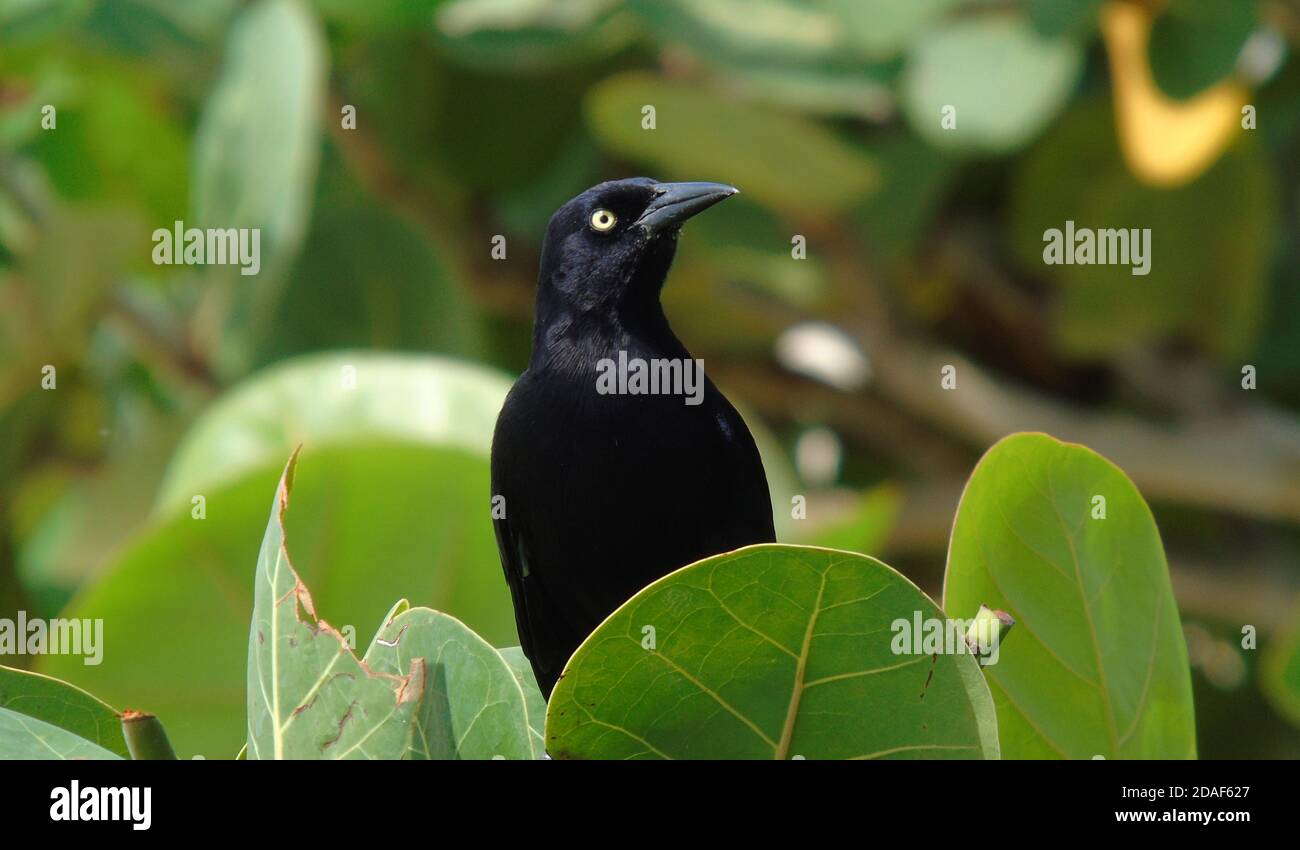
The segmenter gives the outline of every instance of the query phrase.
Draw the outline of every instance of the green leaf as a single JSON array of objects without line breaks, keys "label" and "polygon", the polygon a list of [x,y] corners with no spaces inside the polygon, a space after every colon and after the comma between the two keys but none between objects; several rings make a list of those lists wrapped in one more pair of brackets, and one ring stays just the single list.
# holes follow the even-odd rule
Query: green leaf
[{"label": "green leaf", "polygon": [[27,479],[14,505],[23,505],[23,490],[33,504],[22,511],[31,525],[16,521],[18,549],[18,572],[29,595],[50,606],[43,611],[53,617],[82,585],[111,561],[150,513],[159,482],[184,424],[174,419],[129,409],[125,404],[115,412],[115,418],[131,415],[131,439],[120,439],[102,462],[60,483],[59,489],[39,495],[53,483],[44,477]]},{"label": "green leaf", "polygon": [[[187,140],[183,124],[168,102],[169,92],[162,90],[154,77],[137,69],[123,69],[118,63],[97,61],[75,78],[59,65],[42,70],[44,97],[40,104],[58,104],[56,132],[38,130],[29,150],[42,164],[59,197],[70,200],[99,200],[117,205],[132,204],[146,209],[151,225],[168,227],[185,213],[189,170]],[[134,237],[128,244],[134,255],[140,255],[142,240]],[[30,126],[39,129],[39,112]]]},{"label": "green leaf", "polygon": [[1189,99],[1232,74],[1242,48],[1257,24],[1257,4],[1253,2],[1223,2],[1219,0],[1180,0],[1164,8],[1153,22],[1148,50],[1152,74],[1158,86],[1173,99]]},{"label": "green leaf", "polygon": [[[935,147],[971,152],[1000,154],[1015,151],[1036,137],[1066,104],[1077,83],[1083,67],[1083,51],[1077,43],[1066,38],[1045,39],[1020,16],[985,14],[956,17],[929,30],[909,51],[901,83],[903,112],[914,130]],[[945,129],[945,112],[951,106],[953,125]]]},{"label": "green leaf", "polygon": [[107,760],[120,759],[120,756],[63,728],[0,706],[0,760]]},{"label": "green leaf", "polygon": [[[674,317],[674,326],[684,338],[703,337],[715,345],[740,350],[760,351],[771,347],[778,329],[761,317],[766,307],[748,310],[734,292],[737,282],[762,294],[780,298],[804,310],[814,310],[825,301],[828,288],[825,265],[815,254],[794,264],[789,262],[791,246],[790,225],[768,208],[754,202],[743,193],[727,201],[727,215],[701,216],[691,221],[690,239],[681,242],[673,268],[674,280],[688,281],[687,285],[672,284],[663,291],[664,305]],[[729,301],[728,321],[723,328],[709,314],[719,301]]]},{"label": "green leaf", "polygon": [[937,219],[941,205],[959,173],[958,157],[935,150],[905,131],[879,139],[875,143],[886,177],[881,190],[860,206],[856,216],[872,244],[888,258],[896,262],[905,261]]},{"label": "green leaf", "polygon": [[0,708],[23,714],[62,729],[87,740],[120,757],[127,757],[128,753],[117,711],[89,693],[67,682],[33,672],[0,666]]},{"label": "green leaf", "polygon": [[970,616],[982,604],[1007,611],[1017,621],[1015,641],[1002,649],[998,663],[984,667],[996,706],[1004,758],[1190,758],[1196,755],[1195,726],[1187,652],[1158,530],[1148,507],[1124,472],[1093,451],[1040,434],[1017,434],[1001,440],[984,455],[967,483],[954,524],[945,581],[944,607],[951,616]]},{"label": "green leaf", "polygon": [[264,271],[293,251],[305,228],[319,154],[320,121],[326,71],[325,53],[318,25],[298,0],[265,0],[250,6],[232,23],[222,74],[204,109],[194,142],[195,156],[193,227],[261,227]]},{"label": "green leaf", "polygon": [[453,58],[492,71],[512,70],[518,71],[576,64],[602,58],[626,46],[637,33],[635,23],[616,0],[572,0],[559,4],[546,0],[452,0],[439,8],[434,18],[440,43]]},{"label": "green leaf", "polygon": [[259,373],[225,395],[200,418],[178,448],[159,493],[157,512],[164,515],[190,508],[192,497],[253,474],[278,468],[281,459],[299,443],[309,448],[376,440],[455,448],[486,456],[490,452],[492,429],[511,382],[507,376],[490,368],[443,358],[358,351],[310,355],[283,362]]},{"label": "green leaf", "polygon": [[897,54],[920,36],[947,12],[960,4],[964,0],[877,0],[871,3],[863,3],[859,0],[833,0],[833,5],[843,21],[851,41],[867,55],[876,58],[886,58]]},{"label": "green leaf", "polygon": [[1275,709],[1294,724],[1300,727],[1300,605],[1297,605],[1291,626],[1269,640],[1264,649],[1261,664],[1261,690]]},{"label": "green leaf", "polygon": [[628,5],[662,42],[681,43],[703,56],[726,62],[760,61],[787,64],[799,64],[816,62],[843,50],[844,42],[835,15],[821,3],[805,3],[786,0],[628,0]]},{"label": "green leaf", "polygon": [[[75,97],[77,83],[66,68],[53,63],[29,68],[2,63],[0,67],[6,74],[25,78],[22,90],[14,93],[0,109],[0,144],[8,151],[29,150],[39,158],[45,147],[52,139],[42,137],[56,135],[47,133],[42,128],[42,110],[48,104],[60,103],[65,104]],[[20,220],[24,213],[13,207],[12,188],[8,188],[0,197],[6,202],[5,218]],[[19,232],[16,221],[5,221],[0,234],[9,245],[18,241],[12,234]],[[67,113],[59,113],[59,119]],[[0,32],[4,25],[0,21]]]},{"label": "green leaf", "polygon": [[319,157],[321,108],[325,97],[326,53],[318,24],[299,0],[265,0],[247,7],[231,26],[222,74],[203,111],[194,142],[194,185],[190,226],[204,228],[255,228],[260,230],[260,271],[251,279],[232,271],[234,267],[211,267],[210,273],[231,303],[221,339],[221,358],[229,371],[242,370],[249,337],[254,338],[280,291],[274,283],[296,252],[306,228]]},{"label": "green leaf", "polygon": [[[1131,175],[1120,154],[1109,103],[1095,98],[1073,108],[1027,157],[1013,185],[1008,218],[1012,245],[1024,264],[1058,283],[1062,296],[1052,329],[1064,352],[1083,358],[1106,356],[1145,343],[1157,343],[1175,336],[1189,336],[1220,357],[1228,360],[1248,350],[1257,333],[1266,300],[1268,274],[1279,213],[1276,175],[1261,150],[1247,139],[1230,148],[1215,165],[1190,184],[1174,189],[1158,189],[1144,185]],[[1149,273],[1134,276],[1132,264],[1045,265],[1043,254],[1048,229],[1065,230],[1067,220],[1085,229],[1150,229]]]},{"label": "green leaf", "polygon": [[499,649],[499,653],[510,667],[524,694],[527,719],[535,758],[541,758],[545,751],[544,742],[544,730],[546,707],[546,701],[541,692],[531,665],[520,646]]},{"label": "green leaf", "polygon": [[353,30],[369,36],[393,30],[426,27],[437,8],[444,4],[445,0],[369,0],[365,3],[358,3],[353,0],[312,0],[312,4],[326,20],[346,30]]},{"label": "green leaf", "polygon": [[[237,750],[244,733],[245,643],[252,600],[246,576],[266,525],[266,494],[274,489],[284,458],[301,442],[308,462],[299,471],[288,525],[295,562],[322,616],[363,643],[398,597],[453,614],[495,645],[516,645],[514,617],[487,514],[490,504],[489,444],[493,423],[510,381],[498,372],[436,358],[359,353],[316,355],[288,361],[237,386],[201,416],[176,455],[151,524],[140,531],[113,562],[77,596],[62,616],[103,617],[112,648],[100,666],[87,667],[77,658],[50,655],[39,660],[42,671],[70,680],[117,704],[142,705],[166,719],[169,735],[179,754],[222,757]],[[356,389],[343,389],[344,366],[355,367]],[[204,496],[204,519],[194,518],[196,496]]]},{"label": "green leaf", "polygon": [[[873,38],[881,28],[878,16],[859,14],[853,0],[842,0],[836,4],[792,2],[788,0],[630,0],[628,5],[664,47],[689,50],[700,61],[718,72],[730,92],[742,92],[747,99],[778,104],[795,112],[831,115],[852,115],[879,120],[892,113],[893,99],[887,85],[897,73],[897,63],[876,61],[893,55],[887,44],[893,37]],[[919,0],[905,0],[910,5],[925,5]]]},{"label": "green leaf", "polygon": [[758,105],[768,105],[815,118],[836,117],[864,118],[876,123],[888,120],[895,111],[893,92],[889,86],[897,75],[899,62],[884,65],[844,62],[788,67],[754,62],[729,64],[718,69],[719,87]]},{"label": "green leaf", "polygon": [[0,36],[7,45],[15,45],[26,40],[39,40],[67,29],[80,18],[85,17],[92,0],[0,0]]},{"label": "green leaf", "polygon": [[583,126],[580,124],[572,130],[572,136],[551,163],[525,180],[504,189],[494,200],[494,213],[509,234],[516,234],[534,240],[537,234],[544,233],[554,212],[572,197],[575,186],[593,185],[601,180],[603,165],[598,150]]},{"label": "green leaf", "polygon": [[1093,34],[1097,27],[1099,12],[1104,0],[1029,0],[1028,9],[1029,18],[1037,30],[1045,36],[1054,37],[1065,35],[1084,36]]},{"label": "green leaf", "polygon": [[[595,135],[613,153],[652,165],[664,179],[706,179],[733,183],[759,201],[781,210],[822,215],[841,209],[872,192],[879,180],[871,157],[813,122],[740,102],[695,86],[674,82],[649,74],[635,72],[617,75],[596,86],[587,97],[587,117]],[[654,106],[656,129],[642,128],[642,108]]]},{"label": "green leaf", "polygon": [[[588,84],[585,72],[509,75],[463,66],[443,67],[430,84],[432,108],[407,117],[410,111],[401,98],[371,99],[390,125],[389,137],[393,146],[408,139],[410,134],[399,134],[404,120],[426,121],[425,136],[415,139],[420,146],[409,161],[408,170],[432,160],[439,174],[455,176],[456,191],[517,191],[550,168],[572,138],[582,120],[582,99]],[[467,102],[475,103],[475,121],[464,121],[464,107]],[[475,222],[456,219],[452,224],[475,226]],[[570,185],[564,199],[571,197],[576,187]],[[530,242],[540,237],[540,232],[527,235]],[[466,247],[479,257],[479,247]],[[517,132],[521,126],[529,128],[526,133]],[[584,81],[574,86],[574,77]],[[482,239],[467,234],[464,239]],[[417,53],[416,61],[426,61]]]},{"label": "green leaf", "polygon": [[99,50],[122,55],[145,66],[153,65],[172,78],[179,70],[199,76],[208,73],[207,57],[197,52],[218,43],[230,19],[242,4],[240,0],[193,0],[183,3],[170,3],[157,0],[114,0],[110,3],[92,2],[92,10],[81,26],[88,40]]},{"label": "green leaf", "polygon": [[879,561],[854,553],[766,543],[705,559],[651,584],[618,609],[577,649],[552,695],[546,723],[547,750],[555,758],[997,758],[998,748],[992,702],[975,659],[967,652],[895,655],[894,621],[943,617],[936,605],[903,576]]},{"label": "green leaf", "polygon": [[381,207],[355,201],[322,204],[299,261],[295,264],[276,313],[275,331],[260,341],[257,362],[271,362],[304,352],[356,347],[395,350],[436,351],[443,354],[470,355],[481,353],[480,320],[467,294],[452,275],[446,261],[420,231],[399,216]]},{"label": "green leaf", "polygon": [[404,671],[386,672],[370,670],[354,656],[344,636],[316,615],[311,595],[290,562],[283,524],[293,486],[296,453],[285,465],[257,562],[252,623],[248,640],[247,706],[249,759],[396,759],[408,751],[415,727],[415,716],[424,690],[426,670],[423,660],[415,657]]},{"label": "green leaf", "polygon": [[424,607],[397,611],[388,618],[365,654],[365,663],[375,672],[399,674],[418,661],[424,664],[427,684],[407,757],[420,760],[475,759],[536,759],[522,687],[510,666],[493,647],[454,617]]}]

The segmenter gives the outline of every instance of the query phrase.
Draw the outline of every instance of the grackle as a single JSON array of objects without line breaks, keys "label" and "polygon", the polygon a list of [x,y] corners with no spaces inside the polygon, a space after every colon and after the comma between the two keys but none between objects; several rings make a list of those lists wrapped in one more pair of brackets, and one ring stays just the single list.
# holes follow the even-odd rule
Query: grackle
[{"label": "grackle", "polygon": [[610,613],[646,585],[676,569],[707,556],[776,538],[768,487],[759,453],[745,422],[675,336],[661,307],[660,296],[683,221],[737,192],[733,186],[705,182],[666,183],[636,178],[601,183],[565,203],[550,220],[542,248],[531,358],[527,369],[512,387],[495,426],[491,463],[495,530],[506,579],[512,594],[519,636],[544,694],[548,697],[573,651]]}]

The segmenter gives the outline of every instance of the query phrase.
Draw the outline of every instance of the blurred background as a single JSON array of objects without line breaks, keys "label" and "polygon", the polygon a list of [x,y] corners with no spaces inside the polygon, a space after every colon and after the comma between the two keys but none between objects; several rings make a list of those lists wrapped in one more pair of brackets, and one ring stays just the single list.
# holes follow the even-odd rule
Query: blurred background
[{"label": "blurred background", "polygon": [[[780,536],[880,555],[938,597],[952,516],[965,478],[984,449],[1008,432],[1032,428],[1090,445],[1123,467],[1153,505],[1191,650],[1202,757],[1300,757],[1300,60],[1298,0],[444,0],[0,0],[0,617],[103,617],[106,647],[99,667],[72,656],[3,658],[72,680],[116,705],[158,712],[183,756],[232,757],[243,739],[244,667],[253,570],[277,475],[293,446],[303,443],[288,543],[323,617],[366,642],[398,596],[454,613],[500,646],[517,642],[490,526],[487,453],[497,406],[527,360],[539,240],[552,210],[598,180],[634,175],[733,182],[743,194],[689,223],[663,299],[678,334],[746,415],[763,444]],[[1044,265],[1044,231],[1077,226],[1152,229],[1151,273],[1135,277],[1128,266]],[[260,227],[262,269],[153,263],[152,231],[185,227]],[[792,517],[793,497],[806,496],[806,518]]]}]

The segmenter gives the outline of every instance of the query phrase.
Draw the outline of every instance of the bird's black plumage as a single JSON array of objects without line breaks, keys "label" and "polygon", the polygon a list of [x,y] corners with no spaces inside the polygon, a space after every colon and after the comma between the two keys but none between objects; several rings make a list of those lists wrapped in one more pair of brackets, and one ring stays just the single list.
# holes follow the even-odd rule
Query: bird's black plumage
[{"label": "bird's black plumage", "polygon": [[670,358],[684,362],[692,357],[670,329],[659,299],[683,220],[736,191],[720,184],[667,183],[637,178],[600,183],[563,205],[551,219],[542,249],[531,361],[511,390],[497,421],[492,448],[492,494],[503,497],[504,516],[493,515],[501,559],[513,599],[520,640],[547,697],[571,654],[605,617],[644,586],[675,569],[712,554],[776,539],[765,473],[752,436],[737,411],[706,377],[699,404],[687,404],[681,394],[602,394],[597,388],[601,360]]}]

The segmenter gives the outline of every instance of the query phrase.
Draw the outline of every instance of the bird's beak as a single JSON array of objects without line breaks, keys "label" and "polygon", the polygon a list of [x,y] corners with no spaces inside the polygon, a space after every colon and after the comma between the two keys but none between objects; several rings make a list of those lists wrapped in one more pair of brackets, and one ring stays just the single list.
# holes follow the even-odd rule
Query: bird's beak
[{"label": "bird's beak", "polygon": [[707,182],[658,183],[654,188],[656,195],[635,224],[641,226],[651,235],[680,226],[684,221],[718,202],[735,194],[740,190],[727,184]]}]

